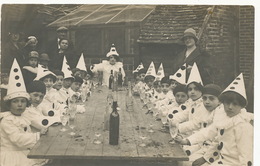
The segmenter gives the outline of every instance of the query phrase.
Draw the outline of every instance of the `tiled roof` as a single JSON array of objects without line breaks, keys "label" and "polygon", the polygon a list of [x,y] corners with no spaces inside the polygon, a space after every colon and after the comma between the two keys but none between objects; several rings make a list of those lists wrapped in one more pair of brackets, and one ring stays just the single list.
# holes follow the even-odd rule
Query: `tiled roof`
[{"label": "tiled roof", "polygon": [[211,6],[201,6],[195,5],[197,6],[187,5],[160,5],[155,8],[153,13],[148,17],[146,21],[143,25],[141,29],[140,36],[138,42],[143,43],[179,43],[180,39],[182,36],[185,29],[190,28],[194,28],[198,32],[202,25],[205,17],[207,13],[207,9]]}]

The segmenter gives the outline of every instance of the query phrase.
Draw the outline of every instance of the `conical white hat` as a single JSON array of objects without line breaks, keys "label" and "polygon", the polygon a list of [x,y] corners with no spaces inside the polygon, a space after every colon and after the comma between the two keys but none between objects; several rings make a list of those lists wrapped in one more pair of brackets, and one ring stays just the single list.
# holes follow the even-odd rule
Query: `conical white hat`
[{"label": "conical white hat", "polygon": [[14,59],[10,72],[9,77],[9,81],[7,89],[7,94],[4,98],[5,101],[19,97],[24,97],[28,99],[29,99],[29,94],[27,93],[25,85],[23,76],[19,65],[16,59]]},{"label": "conical white hat", "polygon": [[33,80],[39,80],[44,77],[48,75],[51,75],[55,77],[56,79],[56,75],[54,73],[47,69],[42,67],[42,65],[38,64],[37,75],[35,79]]},{"label": "conical white hat", "polygon": [[83,53],[82,53],[76,67],[77,68],[84,71],[88,71],[87,70],[84,58]]},{"label": "conical white hat", "polygon": [[69,78],[73,78],[74,79],[72,72],[69,65],[68,64],[68,63],[65,56],[64,56],[62,68],[62,72],[64,73],[64,79]]},{"label": "conical white hat", "polygon": [[161,80],[165,75],[164,71],[163,64],[161,63],[158,69],[156,76],[156,80]]},{"label": "conical white hat", "polygon": [[169,78],[173,80],[175,80],[181,84],[185,85],[186,83],[186,63],[182,65],[174,75],[170,75]]},{"label": "conical white hat", "polygon": [[152,61],[147,70],[145,77],[149,75],[156,77],[155,65],[154,65],[153,61]]},{"label": "conical white hat", "polygon": [[195,61],[191,70],[189,78],[187,82],[187,86],[188,85],[193,82],[196,82],[201,84],[202,86],[203,84],[200,73],[197,66],[196,62]]},{"label": "conical white hat", "polygon": [[117,52],[114,44],[113,43],[110,50],[107,54],[106,57],[108,57],[112,55],[116,55],[119,56],[119,54]]},{"label": "conical white hat", "polygon": [[138,72],[142,69],[144,69],[144,67],[142,63],[142,61],[133,72],[134,73]]},{"label": "conical white hat", "polygon": [[245,87],[243,75],[243,73],[241,73],[241,74],[237,76],[233,82],[220,94],[224,94],[222,93],[230,91],[232,92],[235,92],[239,94],[243,97],[244,97],[247,102],[247,99]]}]

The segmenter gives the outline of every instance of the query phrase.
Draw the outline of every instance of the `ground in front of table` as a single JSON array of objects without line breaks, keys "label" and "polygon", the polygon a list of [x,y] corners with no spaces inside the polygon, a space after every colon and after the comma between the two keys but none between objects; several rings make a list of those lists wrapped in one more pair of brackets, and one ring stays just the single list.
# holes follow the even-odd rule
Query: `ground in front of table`
[{"label": "ground in front of table", "polygon": [[124,161],[96,161],[78,160],[73,160],[66,159],[62,160],[51,160],[53,161],[45,166],[177,166],[179,165],[175,162],[176,163],[163,163],[149,162],[149,163],[142,161],[138,162]]}]

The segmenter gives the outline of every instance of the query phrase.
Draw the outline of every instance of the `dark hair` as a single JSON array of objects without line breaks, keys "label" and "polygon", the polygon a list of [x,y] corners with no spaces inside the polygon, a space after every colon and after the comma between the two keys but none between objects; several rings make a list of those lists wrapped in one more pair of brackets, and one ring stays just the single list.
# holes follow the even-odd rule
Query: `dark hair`
[{"label": "dark hair", "polygon": [[166,76],[161,79],[161,84],[165,83],[170,85],[170,81],[171,82],[169,78],[169,76]]},{"label": "dark hair", "polygon": [[180,84],[176,86],[173,91],[173,94],[175,97],[176,93],[181,92],[183,92],[187,94],[187,89],[185,85],[181,84]]},{"label": "dark hair", "polygon": [[64,73],[60,70],[53,70],[53,73],[57,76],[63,76],[64,78]]},{"label": "dark hair", "polygon": [[155,86],[153,87],[158,86],[159,86],[161,82],[159,80],[155,80],[157,81],[154,81],[153,85]]},{"label": "dark hair", "polygon": [[69,44],[69,39],[65,38],[61,39],[60,39],[58,43],[59,43],[60,46],[61,42],[61,41],[66,40],[68,41],[68,46]]},{"label": "dark hair", "polygon": [[43,92],[41,93],[46,94],[46,87],[45,85],[42,81],[38,80],[34,80],[36,81],[32,81],[27,87],[27,91],[28,93],[37,92]]},{"label": "dark hair", "polygon": [[[11,101],[15,98],[5,101],[5,107],[8,109],[10,109]],[[25,98],[27,102],[27,103],[26,107],[30,106],[30,103],[28,99],[26,98]]]},{"label": "dark hair", "polygon": [[155,77],[151,75],[147,75],[146,77],[145,75],[144,82],[146,83],[151,80],[153,80],[154,82]]},{"label": "dark hair", "polygon": [[230,91],[228,91],[223,93],[219,96],[219,100],[223,103],[225,102],[226,103],[231,103],[235,101],[239,102],[238,103],[241,107],[245,107],[247,105],[247,101],[246,100],[243,96],[236,92]]},{"label": "dark hair", "polygon": [[52,75],[53,74],[49,74],[45,76],[38,80],[43,81],[44,81],[45,78],[52,78],[54,83],[55,81],[56,83],[56,76]]},{"label": "dark hair", "polygon": [[75,76],[75,78],[73,82],[79,82],[81,85],[83,83],[83,79],[81,77]]},{"label": "dark hair", "polygon": [[190,83],[186,86],[187,88],[187,92],[188,90],[189,85],[194,84],[199,90],[199,91],[203,92],[203,86],[199,83],[196,82],[192,82]]},{"label": "dark hair", "polygon": [[113,56],[116,60],[118,63],[120,59],[119,56],[116,55],[111,55],[108,57],[108,61],[109,60],[111,56]]}]

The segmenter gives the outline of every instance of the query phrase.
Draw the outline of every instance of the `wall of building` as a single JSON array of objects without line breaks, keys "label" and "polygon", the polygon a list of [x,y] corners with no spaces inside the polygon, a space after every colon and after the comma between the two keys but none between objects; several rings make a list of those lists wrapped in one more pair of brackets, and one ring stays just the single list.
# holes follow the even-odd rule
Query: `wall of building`
[{"label": "wall of building", "polygon": [[247,109],[249,110],[247,111],[253,112],[254,96],[254,7],[252,6],[240,6],[239,9],[239,66],[240,72],[244,73],[245,84],[247,91],[248,105]]},{"label": "wall of building", "polygon": [[214,82],[224,88],[230,84],[238,73],[238,68],[237,64],[238,60],[237,51],[238,31],[236,27],[238,26],[237,14],[237,7],[233,6],[215,6],[213,12],[205,30],[203,33],[201,41],[200,46],[207,50],[212,56],[212,62],[211,62],[213,70],[213,74],[216,76]]}]

